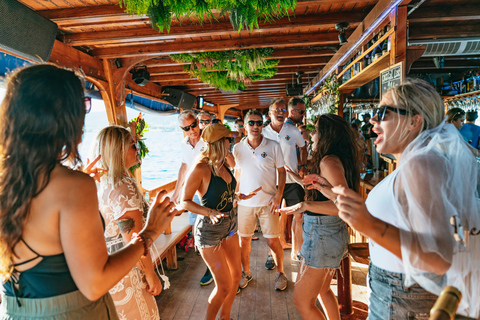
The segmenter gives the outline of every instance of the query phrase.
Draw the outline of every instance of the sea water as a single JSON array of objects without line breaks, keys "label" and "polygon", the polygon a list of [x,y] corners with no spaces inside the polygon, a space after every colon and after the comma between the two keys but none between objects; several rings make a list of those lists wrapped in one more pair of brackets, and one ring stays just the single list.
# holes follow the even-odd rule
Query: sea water
[{"label": "sea water", "polygon": [[[148,190],[153,189],[169,182],[177,179],[178,171],[181,164],[181,152],[180,148],[183,137],[183,133],[178,126],[178,115],[166,115],[146,114],[142,113],[143,117],[149,126],[148,130],[144,135],[145,143],[150,151],[143,161],[141,169],[143,187]],[[109,125],[103,101],[96,100],[92,100],[92,109],[90,113],[86,115],[83,139],[80,148],[80,154],[84,163],[87,163],[87,158],[91,160],[94,142],[99,131],[103,128]],[[133,109],[127,108],[127,117],[129,120],[138,116],[139,112]]]}]

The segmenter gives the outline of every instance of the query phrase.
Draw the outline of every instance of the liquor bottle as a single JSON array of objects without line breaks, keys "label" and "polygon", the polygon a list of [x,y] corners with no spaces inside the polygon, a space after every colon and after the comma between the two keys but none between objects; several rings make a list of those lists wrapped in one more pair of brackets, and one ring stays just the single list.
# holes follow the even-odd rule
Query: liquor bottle
[{"label": "liquor bottle", "polygon": [[465,77],[461,78],[463,79],[462,82],[462,93],[467,93],[468,87],[468,82],[467,82]]}]

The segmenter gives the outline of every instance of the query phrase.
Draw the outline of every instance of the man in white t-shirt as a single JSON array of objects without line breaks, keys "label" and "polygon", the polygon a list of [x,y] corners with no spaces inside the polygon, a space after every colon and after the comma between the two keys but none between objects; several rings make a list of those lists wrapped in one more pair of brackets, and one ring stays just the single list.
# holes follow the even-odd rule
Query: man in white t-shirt
[{"label": "man in white t-shirt", "polygon": [[[271,139],[279,143],[283,153],[286,166],[293,172],[303,178],[307,171],[307,151],[305,145],[305,141],[302,136],[299,129],[293,125],[284,122],[287,110],[286,105],[284,100],[279,98],[273,100],[269,107],[269,112],[271,119],[271,123],[263,129],[263,133],[264,137]],[[287,174],[285,189],[283,195],[287,206],[292,206],[304,200],[304,191],[303,187],[297,183]],[[302,237],[302,214],[295,214],[292,224],[292,258],[296,259],[303,242]],[[298,160],[296,148],[300,149],[300,164]],[[269,263],[267,258],[266,268]]]},{"label": "man in white t-shirt", "polygon": [[245,194],[260,187],[262,188],[252,199],[238,201],[238,233],[241,238],[241,257],[243,268],[242,278],[239,284],[240,288],[245,288],[252,279],[249,262],[250,262],[251,242],[258,218],[264,237],[272,251],[277,271],[277,276],[275,280],[275,290],[285,290],[287,286],[287,279],[283,269],[283,249],[279,239],[281,230],[279,216],[277,210],[280,206],[286,178],[283,155],[280,146],[277,142],[266,138],[262,135],[263,117],[260,111],[254,109],[248,111],[245,117],[247,136],[234,146],[233,152],[236,163],[235,173],[238,191]]},{"label": "man in white t-shirt", "polygon": [[[205,144],[201,137],[201,132],[196,114],[190,110],[186,110],[181,112],[178,118],[179,125],[186,135],[181,144],[181,160],[182,162],[178,174],[177,183],[171,198],[172,201],[178,204],[180,196],[181,195],[188,171],[194,164],[198,156],[205,148]],[[213,278],[209,269],[207,267],[207,271],[200,281],[200,285],[207,285],[213,282]],[[192,235],[194,234],[193,230],[197,216],[197,215],[189,211],[189,223],[192,227]],[[200,200],[196,194],[193,201],[200,203]]]}]

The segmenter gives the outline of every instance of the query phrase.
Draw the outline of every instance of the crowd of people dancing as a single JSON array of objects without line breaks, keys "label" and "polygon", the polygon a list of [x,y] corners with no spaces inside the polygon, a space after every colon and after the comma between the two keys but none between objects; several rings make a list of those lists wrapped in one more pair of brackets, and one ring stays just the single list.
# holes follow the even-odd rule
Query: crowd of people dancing
[{"label": "crowd of people dancing", "polygon": [[[338,302],[330,285],[334,272],[348,254],[349,226],[369,238],[370,260],[368,282],[370,298],[368,319],[424,319],[443,288],[449,284],[458,288],[464,295],[458,310],[460,317],[480,318],[480,275],[480,214],[478,205],[476,149],[470,147],[453,124],[466,114],[453,111],[445,120],[444,104],[435,89],[424,81],[409,79],[384,95],[368,124],[378,152],[394,155],[398,167],[372,190],[366,201],[358,192],[364,151],[356,130],[342,117],[329,114],[317,116],[310,136],[305,124],[305,103],[299,98],[273,100],[268,109],[269,123],[259,110],[252,109],[234,123],[236,132],[217,122],[207,112],[182,111],[177,120],[185,135],[177,184],[171,198],[162,190],[149,205],[128,169],[140,162],[134,134],[126,127],[111,125],[101,130],[95,141],[93,161],[82,165],[78,150],[82,137],[86,108],[82,80],[73,72],[47,63],[20,69],[9,76],[6,96],[0,108],[0,271],[3,279],[0,310],[0,319],[161,319],[155,297],[162,292],[162,285],[153,267],[150,250],[153,242],[165,231],[174,217],[187,209],[195,245],[206,265],[206,272],[200,281],[201,285],[216,284],[207,302],[207,312],[198,319],[231,319],[231,308],[237,294],[253,280],[250,264],[251,243],[258,222],[270,251],[264,267],[277,270],[273,290],[286,291],[289,279],[284,269],[282,218],[293,217],[291,258],[301,263],[293,292],[293,302],[303,319],[340,319]],[[318,298],[323,310],[315,306]]]}]

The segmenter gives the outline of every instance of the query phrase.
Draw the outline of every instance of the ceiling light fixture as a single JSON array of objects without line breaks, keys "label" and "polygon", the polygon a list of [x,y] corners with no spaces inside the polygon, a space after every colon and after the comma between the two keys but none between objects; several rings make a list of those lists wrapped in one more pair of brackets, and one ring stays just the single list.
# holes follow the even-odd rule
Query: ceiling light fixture
[{"label": "ceiling light fixture", "polygon": [[135,67],[133,71],[132,78],[132,79],[136,84],[140,86],[144,86],[149,82],[150,76],[149,72],[147,71],[147,67],[145,66],[141,67]]},{"label": "ceiling light fixture", "polygon": [[348,43],[348,42],[345,35],[345,30],[348,28],[349,24],[350,23],[344,22],[340,22],[342,23],[338,23],[335,25],[335,29],[339,32],[338,39],[339,39],[339,43],[341,46]]}]

